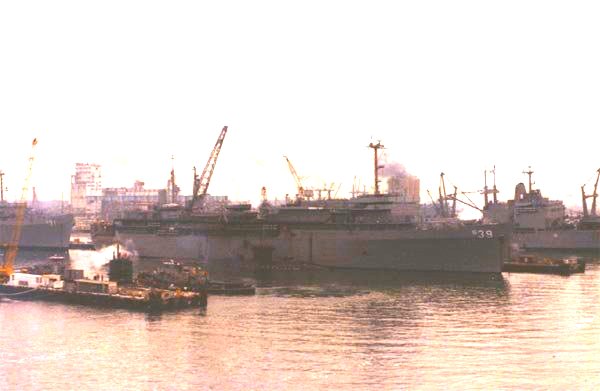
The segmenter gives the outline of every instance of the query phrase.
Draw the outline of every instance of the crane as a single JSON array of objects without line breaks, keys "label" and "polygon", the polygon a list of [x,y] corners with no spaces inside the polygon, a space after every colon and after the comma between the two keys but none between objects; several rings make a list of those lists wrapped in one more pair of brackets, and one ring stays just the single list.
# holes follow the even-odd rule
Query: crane
[{"label": "crane", "polygon": [[207,192],[214,169],[216,165],[217,159],[227,132],[227,126],[224,126],[219,136],[208,160],[200,177],[198,177],[195,166],[194,169],[193,198],[192,197],[191,208],[197,208],[201,209],[204,207],[204,203]]},{"label": "crane", "polygon": [[8,243],[2,264],[0,264],[0,282],[4,282],[8,280],[13,272],[14,261],[17,255],[26,208],[26,200],[28,192],[29,181],[31,176],[34,157],[34,149],[37,144],[37,139],[34,137],[31,147],[32,151],[29,160],[28,168],[23,188],[22,187],[21,199],[17,206],[15,223],[12,234],[11,241]]},{"label": "crane", "polygon": [[309,189],[305,190],[301,182],[300,176],[297,173],[291,162],[287,156],[284,156],[285,159],[288,165],[290,171],[296,183],[298,193],[297,196],[298,199],[301,199],[305,197],[309,198],[313,196],[313,191]]},{"label": "crane", "polygon": [[447,217],[448,211],[448,206],[447,202],[448,198],[446,191],[445,181],[444,180],[444,175],[445,175],[442,171],[440,174],[440,185],[438,188],[439,195],[439,199],[441,214],[442,217]]},{"label": "crane", "polygon": [[594,185],[594,189],[592,194],[590,195],[586,195],[584,189],[585,185],[581,186],[583,204],[583,208],[584,216],[588,216],[587,203],[587,198],[592,198],[592,202],[590,214],[594,216],[597,214],[596,211],[596,202],[598,195],[598,191],[597,193],[598,186],[600,179],[600,167],[597,171],[598,174]]},{"label": "crane", "polygon": [[429,190],[427,190],[427,194],[428,194],[431,200],[432,204],[434,207],[437,213],[440,214],[439,206],[438,206],[437,202],[435,202]]}]

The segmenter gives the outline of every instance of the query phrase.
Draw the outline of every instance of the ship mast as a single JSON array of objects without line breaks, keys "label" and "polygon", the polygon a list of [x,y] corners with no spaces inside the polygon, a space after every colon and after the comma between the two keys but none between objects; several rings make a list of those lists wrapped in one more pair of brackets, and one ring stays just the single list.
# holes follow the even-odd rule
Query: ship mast
[{"label": "ship mast", "polygon": [[380,194],[379,189],[379,181],[380,183],[378,171],[379,170],[378,159],[378,150],[384,148],[384,144],[383,146],[379,140],[376,144],[370,143],[368,147],[373,149],[374,153],[374,175],[375,191],[375,195],[379,195]]},{"label": "ship mast", "polygon": [[493,175],[493,203],[496,204],[497,204],[497,195],[498,191],[496,185],[496,173],[495,164],[492,171]]},{"label": "ship mast", "polygon": [[487,208],[489,203],[488,194],[489,192],[487,184],[487,170],[484,170],[484,188],[483,192],[484,196],[484,208]]},{"label": "ship mast", "polygon": [[4,189],[3,180],[4,172],[0,171],[0,202],[4,202]]},{"label": "ship mast", "polygon": [[171,203],[177,203],[177,197],[178,189],[175,181],[174,162],[174,157],[172,154],[172,166],[170,182],[171,186]]},{"label": "ship mast", "polygon": [[533,192],[532,191],[532,174],[535,173],[531,170],[531,166],[529,166],[529,170],[527,171],[523,171],[523,173],[528,175],[529,179],[529,193]]}]

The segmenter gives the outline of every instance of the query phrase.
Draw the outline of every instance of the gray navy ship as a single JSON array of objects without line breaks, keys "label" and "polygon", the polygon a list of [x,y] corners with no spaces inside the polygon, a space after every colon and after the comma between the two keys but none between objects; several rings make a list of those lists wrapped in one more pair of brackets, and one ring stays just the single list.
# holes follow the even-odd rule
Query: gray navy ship
[{"label": "gray navy ship", "polygon": [[[600,217],[596,211],[597,190],[600,177],[600,168],[598,173],[592,194],[586,195],[583,185],[581,189],[583,206],[583,215],[577,220],[568,218],[564,204],[559,200],[551,200],[543,196],[541,190],[532,188],[532,170],[523,172],[529,176],[529,185],[527,189],[524,183],[517,184],[513,199],[506,202],[498,202],[496,197],[497,189],[488,191],[494,195],[493,201],[488,202],[487,193],[488,195],[487,184],[484,190],[486,197],[483,212],[483,221],[489,223],[493,222],[513,225],[513,244],[523,250],[580,251],[600,253]],[[588,211],[587,198],[592,198],[591,207]]]},{"label": "gray navy ship", "polygon": [[[310,200],[313,191],[304,190],[299,181],[297,199],[280,206],[271,206],[266,201],[255,211],[248,205],[229,205],[219,210],[209,210],[204,203],[207,189],[227,128],[225,126],[201,177],[194,175],[194,195],[189,205],[167,204],[153,210],[115,220],[110,229],[116,240],[131,247],[141,257],[201,260],[207,263],[234,262],[242,266],[247,265],[263,266],[274,265],[286,266],[303,265],[332,268],[426,271],[500,273],[503,262],[510,257],[510,228],[501,224],[470,224],[457,221],[447,224],[443,222],[423,223],[419,218],[419,202],[414,200],[408,202],[398,193],[380,193],[378,172],[379,168],[377,150],[383,147],[380,143],[368,145],[374,150],[375,164],[375,190],[373,194],[364,194],[343,200],[331,199]],[[290,163],[292,174],[298,178]]]},{"label": "gray navy ship", "polygon": [[[19,248],[25,249],[56,250],[65,250],[69,248],[69,243],[74,221],[72,214],[52,214],[27,208],[21,230],[19,244]],[[5,202],[0,202],[0,247],[5,247],[10,243],[16,223],[16,213],[17,205]]]},{"label": "gray navy ship", "polygon": [[310,265],[334,268],[428,271],[477,272],[500,273],[503,261],[509,258],[509,231],[506,226],[498,224],[454,224],[450,226],[421,225],[408,221],[394,221],[391,210],[370,208],[372,202],[361,202],[346,208],[313,207],[305,205],[277,207],[264,214],[251,210],[249,205],[243,208],[237,206],[223,214],[196,216],[186,216],[185,210],[174,206],[164,207],[145,217],[116,220],[114,225],[115,235],[121,243],[131,244],[140,257],[194,259],[206,262],[237,262],[244,264]]}]

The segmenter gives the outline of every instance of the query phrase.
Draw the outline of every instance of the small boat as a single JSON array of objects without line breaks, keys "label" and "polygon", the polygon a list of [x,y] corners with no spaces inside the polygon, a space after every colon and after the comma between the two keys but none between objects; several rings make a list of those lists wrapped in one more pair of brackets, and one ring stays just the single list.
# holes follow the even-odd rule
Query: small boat
[{"label": "small boat", "polygon": [[574,273],[583,273],[585,270],[585,261],[576,257],[572,257],[561,259],[541,258],[531,255],[521,255],[510,261],[504,262],[502,270],[504,272],[538,273],[551,274],[570,275]]},{"label": "small boat", "polygon": [[256,291],[256,287],[252,284],[241,282],[212,281],[208,281],[206,290],[208,294],[219,295],[254,295]]},{"label": "small boat", "polygon": [[57,255],[59,254],[54,254],[54,255],[49,257],[48,260],[55,262],[65,261],[65,257],[63,256]]}]

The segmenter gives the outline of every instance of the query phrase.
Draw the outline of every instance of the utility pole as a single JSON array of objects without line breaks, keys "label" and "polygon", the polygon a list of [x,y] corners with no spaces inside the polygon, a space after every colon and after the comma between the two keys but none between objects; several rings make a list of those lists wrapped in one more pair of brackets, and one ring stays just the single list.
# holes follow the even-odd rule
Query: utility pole
[{"label": "utility pole", "polygon": [[375,194],[379,196],[379,177],[378,172],[379,168],[378,161],[378,150],[384,148],[384,144],[383,146],[379,140],[376,144],[370,143],[368,148],[372,148],[374,151],[374,167],[375,189]]}]

